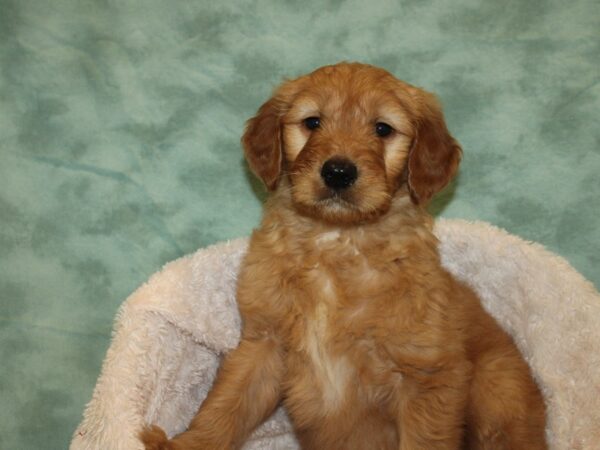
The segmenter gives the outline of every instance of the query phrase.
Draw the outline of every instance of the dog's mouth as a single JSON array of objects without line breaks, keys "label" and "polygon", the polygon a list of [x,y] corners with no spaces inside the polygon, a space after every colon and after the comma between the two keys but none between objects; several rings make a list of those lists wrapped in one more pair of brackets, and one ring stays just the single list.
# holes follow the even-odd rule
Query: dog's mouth
[{"label": "dog's mouth", "polygon": [[360,195],[349,190],[345,190],[341,192],[325,188],[315,198],[308,210],[312,215],[320,218],[328,222],[340,224],[351,224],[373,220],[381,213],[378,208],[367,208],[359,202]]},{"label": "dog's mouth", "polygon": [[339,192],[329,189],[325,189],[318,198],[317,202],[324,205],[339,205],[356,207],[353,200],[351,193],[347,192]]},{"label": "dog's mouth", "polygon": [[344,210],[359,211],[360,209],[353,194],[352,190],[337,191],[332,189],[324,188],[317,197],[316,201],[316,205],[320,207],[336,210]]}]

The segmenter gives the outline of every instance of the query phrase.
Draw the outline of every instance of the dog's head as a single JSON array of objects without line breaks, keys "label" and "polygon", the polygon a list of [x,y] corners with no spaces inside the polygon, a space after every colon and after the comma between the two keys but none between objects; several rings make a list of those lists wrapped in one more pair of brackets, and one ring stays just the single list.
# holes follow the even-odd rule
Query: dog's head
[{"label": "dog's head", "polygon": [[414,203],[424,204],[450,181],[458,166],[461,155],[461,148],[448,132],[439,104],[433,95],[399,80],[383,69],[356,63],[342,63],[318,69],[311,74],[286,82],[277,89],[272,98],[261,106],[256,116],[249,120],[242,141],[249,166],[263,181],[270,190],[276,190],[282,177],[287,177],[293,204],[303,212],[330,222],[351,223],[375,218],[388,211],[393,196],[400,192],[408,193]]}]

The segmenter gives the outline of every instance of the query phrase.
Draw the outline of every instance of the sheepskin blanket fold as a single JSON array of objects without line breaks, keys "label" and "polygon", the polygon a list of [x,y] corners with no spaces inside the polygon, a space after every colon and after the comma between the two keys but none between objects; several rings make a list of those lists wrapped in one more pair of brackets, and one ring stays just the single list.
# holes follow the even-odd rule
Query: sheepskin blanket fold
[{"label": "sheepskin blanket fold", "polygon": [[[74,434],[70,450],[143,450],[136,433],[147,423],[157,423],[171,435],[183,431],[209,390],[221,356],[236,346],[240,336],[240,319],[235,300],[235,283],[241,259],[247,248],[247,239],[240,239],[203,249],[168,264],[127,299],[118,312],[112,342],[91,400],[85,410],[83,420]],[[548,437],[551,449],[600,449],[600,296],[593,286],[562,259],[536,244],[529,243],[485,223],[472,223],[456,220],[439,220],[435,229],[444,266],[478,292],[485,307],[513,337],[532,368],[544,394],[548,408]],[[257,430],[245,446],[245,450],[290,450],[299,448],[284,410],[280,409]]]}]

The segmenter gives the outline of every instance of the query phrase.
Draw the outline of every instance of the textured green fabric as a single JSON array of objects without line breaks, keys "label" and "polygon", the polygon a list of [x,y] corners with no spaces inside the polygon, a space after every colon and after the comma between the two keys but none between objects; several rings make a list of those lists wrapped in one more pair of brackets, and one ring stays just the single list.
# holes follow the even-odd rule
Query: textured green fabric
[{"label": "textured green fabric", "polygon": [[0,0],[0,406],[0,449],[64,449],[90,395],[109,341],[113,316],[123,299],[167,261],[216,241],[249,234],[258,221],[263,190],[245,168],[238,142],[244,123],[282,78],[297,76],[319,66],[347,59],[380,65],[405,80],[438,93],[444,105],[450,129],[465,148],[460,178],[431,206],[441,216],[485,220],[544,245],[568,259],[581,272],[599,286],[600,233],[599,70],[599,14],[596,1],[522,0],[299,1],[268,0],[255,2],[127,0]]}]

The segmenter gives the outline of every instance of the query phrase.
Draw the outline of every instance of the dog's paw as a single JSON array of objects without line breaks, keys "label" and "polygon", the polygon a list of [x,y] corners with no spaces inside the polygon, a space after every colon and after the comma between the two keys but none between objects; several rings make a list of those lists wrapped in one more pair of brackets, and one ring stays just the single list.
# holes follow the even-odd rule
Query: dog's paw
[{"label": "dog's paw", "polygon": [[153,426],[147,427],[140,432],[139,437],[144,445],[146,450],[175,450],[175,447],[172,446],[165,432],[159,427],[155,425],[151,425]]}]

